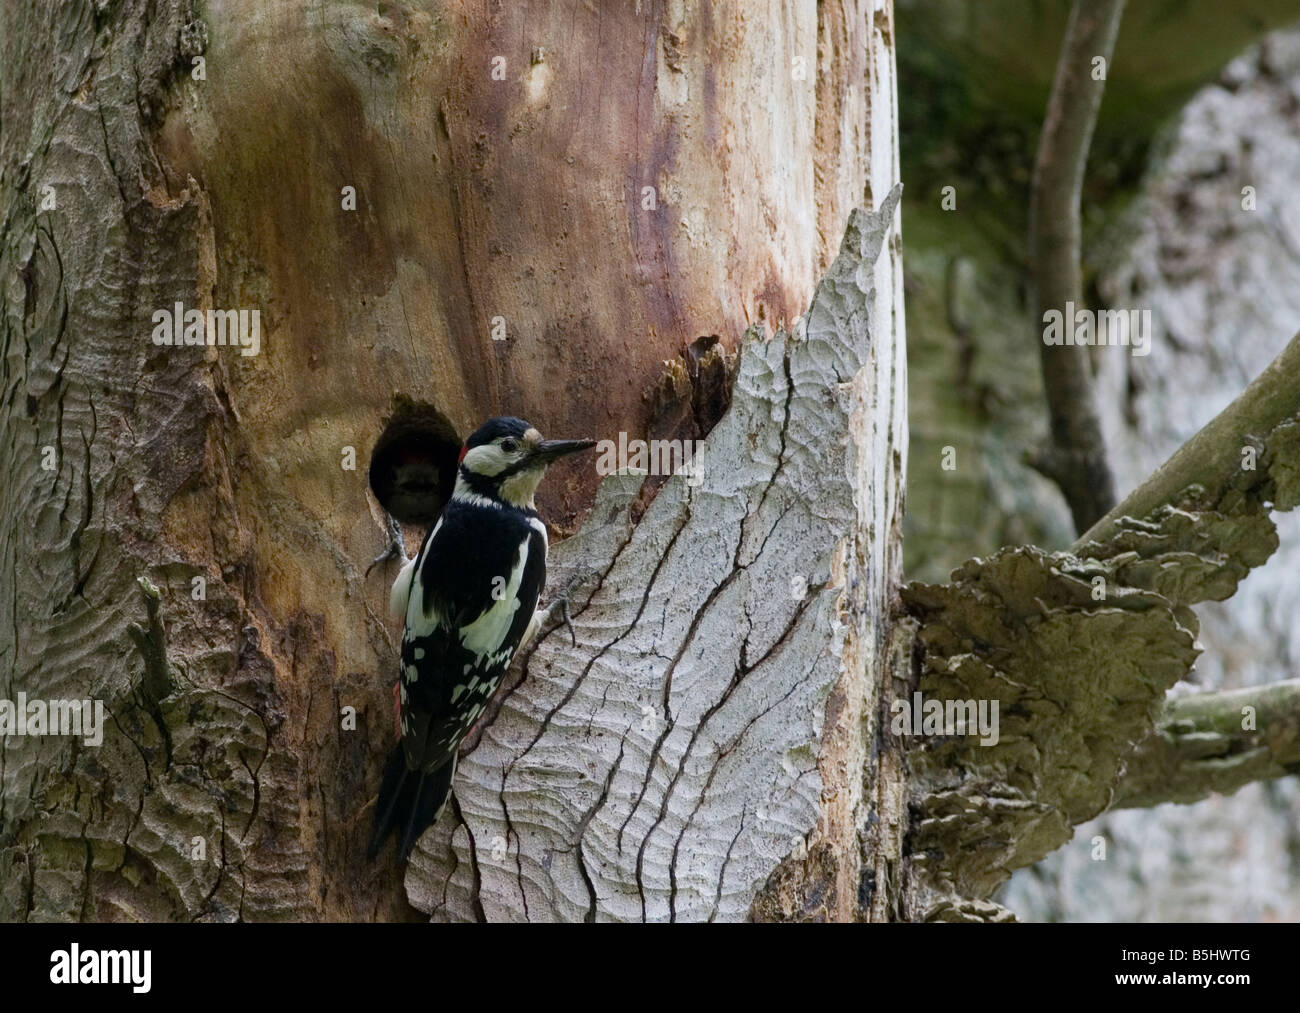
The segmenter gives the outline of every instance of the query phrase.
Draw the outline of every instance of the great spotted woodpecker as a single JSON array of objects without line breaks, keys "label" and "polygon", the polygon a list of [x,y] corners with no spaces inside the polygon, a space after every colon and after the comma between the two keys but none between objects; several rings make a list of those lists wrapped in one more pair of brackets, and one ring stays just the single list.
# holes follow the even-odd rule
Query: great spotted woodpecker
[{"label": "great spotted woodpecker", "polygon": [[392,589],[390,603],[393,613],[404,617],[399,688],[400,742],[388,760],[379,794],[369,852],[372,860],[393,830],[398,832],[398,858],[404,863],[423,831],[437,820],[449,797],[459,746],[491,700],[517,650],[534,634],[538,621],[537,604],[546,576],[547,535],[533,498],[548,465],[559,457],[594,446],[594,440],[544,440],[536,429],[516,417],[489,418],[463,445],[453,492],[416,556],[403,567]]}]

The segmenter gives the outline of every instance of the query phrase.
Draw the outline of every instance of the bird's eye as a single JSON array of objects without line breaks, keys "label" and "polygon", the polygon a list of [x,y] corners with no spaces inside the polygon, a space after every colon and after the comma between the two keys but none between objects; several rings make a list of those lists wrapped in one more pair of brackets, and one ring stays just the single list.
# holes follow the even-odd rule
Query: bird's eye
[{"label": "bird's eye", "polygon": [[514,453],[518,448],[518,444],[516,440],[508,438],[501,442],[501,449],[507,453]]}]

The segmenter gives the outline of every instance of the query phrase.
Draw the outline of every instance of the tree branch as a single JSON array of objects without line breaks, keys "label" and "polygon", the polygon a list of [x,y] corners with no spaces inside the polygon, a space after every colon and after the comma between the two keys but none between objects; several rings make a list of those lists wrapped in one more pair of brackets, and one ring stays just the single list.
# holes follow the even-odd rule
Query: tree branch
[{"label": "tree branch", "polygon": [[[950,911],[955,898],[984,898],[1012,870],[1035,861],[1068,839],[1076,825],[1110,808],[1193,798],[1298,770],[1295,753],[1296,693],[1266,689],[1166,703],[1164,694],[1189,673],[1196,656],[1196,602],[1227,599],[1247,573],[1267,560],[1279,543],[1270,512],[1300,505],[1300,340],[1298,336],[1244,393],[1068,552],[1047,554],[1033,547],[1008,548],[962,565],[945,585],[909,584],[902,591],[903,606],[919,623],[920,670],[907,689],[934,701],[997,700],[1003,718],[997,743],[959,735],[910,744],[913,806],[922,816],[912,831],[913,869],[935,900],[933,911]],[[1256,705],[1256,734],[1239,732],[1243,704]],[[1165,712],[1157,733],[1151,717]]]},{"label": "tree branch", "polygon": [[1300,773],[1300,679],[1228,692],[1193,694],[1169,699],[1153,733],[1137,747],[1119,784],[1111,808],[1149,807],[1166,802],[1194,803],[1214,793],[1229,795],[1248,783]]},{"label": "tree branch", "polygon": [[[1101,56],[1109,66],[1125,0],[1076,0],[1070,15],[1047,108],[1033,174],[1029,215],[1029,241],[1039,323],[1050,309],[1067,314],[1067,303],[1081,303],[1080,235],[1080,195],[1089,148],[1104,90],[1104,79],[1092,79],[1093,60]],[[1042,344],[1041,363],[1050,420],[1051,446],[1030,461],[1061,488],[1071,509],[1077,531],[1085,529],[1114,504],[1115,492],[1096,409],[1094,384],[1086,346]]]},{"label": "tree branch", "polygon": [[1249,470],[1242,467],[1251,455],[1246,449],[1250,447],[1259,458],[1263,439],[1300,413],[1300,334],[1296,335],[1274,361],[1225,409],[1177,451],[1121,503],[1090,527],[1073,545],[1074,552],[1082,552],[1089,543],[1103,543],[1136,518],[1146,518],[1166,504],[1176,504],[1188,489],[1199,486],[1203,501],[1218,504],[1230,488],[1236,488],[1253,476],[1269,477],[1278,488],[1269,491],[1271,501],[1281,510],[1295,504],[1295,473],[1289,467]]}]

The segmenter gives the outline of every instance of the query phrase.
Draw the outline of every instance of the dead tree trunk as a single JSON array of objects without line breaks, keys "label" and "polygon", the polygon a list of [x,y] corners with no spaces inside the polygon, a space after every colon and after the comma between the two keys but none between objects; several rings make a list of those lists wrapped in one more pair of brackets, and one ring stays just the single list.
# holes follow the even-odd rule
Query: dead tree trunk
[{"label": "dead tree trunk", "polygon": [[[626,478],[596,489],[596,475],[572,470],[552,479],[542,511],[576,536],[557,549],[558,570],[584,563],[603,575],[584,595],[577,650],[548,639],[462,771],[456,810],[427,837],[406,882],[417,909],[450,918],[890,917],[902,827],[896,754],[875,739],[897,560],[905,429],[899,253],[893,198],[897,167],[891,9],[868,0],[820,4],[428,5],[118,3],[108,8],[84,1],[0,13],[0,328],[0,678],[5,698],[101,698],[111,716],[100,747],[57,736],[0,740],[0,918],[185,919],[389,918],[413,915],[398,877],[362,858],[380,760],[391,741],[395,630],[383,616],[384,580],[362,573],[385,539],[381,513],[366,490],[365,459],[390,424],[448,443],[485,416],[509,409],[557,435],[702,436],[679,371],[658,389],[664,363],[704,334],[735,350],[751,324],[763,327],[741,351],[736,405],[710,437],[701,484],[670,480],[642,517]],[[156,344],[157,313],[258,311],[259,350]],[[813,298],[856,205],[880,209],[851,228],[845,254]]]},{"label": "dead tree trunk", "polygon": [[559,569],[594,568],[596,584],[577,612],[577,646],[554,634],[542,642],[490,727],[459,767],[456,815],[424,839],[406,883],[416,907],[449,918],[676,920],[808,917],[851,918],[871,911],[874,885],[901,853],[898,769],[879,754],[877,707],[889,660],[891,603],[897,578],[904,397],[889,311],[897,261],[888,251],[899,190],[895,190],[877,215],[856,214],[841,253],[794,331],[743,346],[731,409],[708,439],[692,476],[674,475],[637,524],[631,521],[640,477],[611,478],[601,487],[590,520],[555,553]]}]

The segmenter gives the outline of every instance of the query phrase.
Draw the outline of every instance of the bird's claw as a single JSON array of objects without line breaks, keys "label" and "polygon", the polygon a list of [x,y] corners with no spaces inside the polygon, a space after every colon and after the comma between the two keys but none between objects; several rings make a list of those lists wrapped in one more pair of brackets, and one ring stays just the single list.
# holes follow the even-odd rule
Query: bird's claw
[{"label": "bird's claw", "polygon": [[572,644],[576,649],[576,637],[569,606],[572,595],[593,575],[592,571],[581,569],[571,577],[548,605],[544,613],[543,624],[550,630],[557,621],[557,611],[570,635]]},{"label": "bird's claw", "polygon": [[561,599],[559,603],[562,617],[567,629],[570,634],[572,647],[576,648],[576,632],[573,627],[568,598],[566,597]]},{"label": "bird's claw", "polygon": [[406,553],[401,527],[392,516],[388,514],[387,523],[390,539],[389,543],[384,552],[374,558],[370,563],[365,572],[365,577],[368,577],[370,573],[376,566],[393,559],[400,559],[404,565],[410,560]]}]

